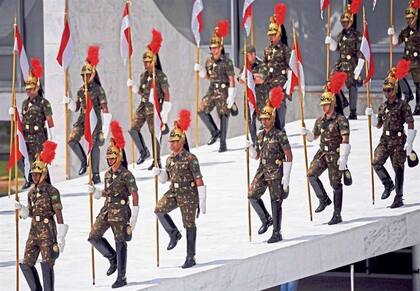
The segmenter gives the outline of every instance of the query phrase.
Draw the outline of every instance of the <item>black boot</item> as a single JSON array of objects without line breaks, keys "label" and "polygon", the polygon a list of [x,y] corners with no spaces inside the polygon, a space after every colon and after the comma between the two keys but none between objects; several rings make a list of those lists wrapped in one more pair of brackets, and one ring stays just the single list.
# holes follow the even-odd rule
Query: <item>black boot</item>
[{"label": "black boot", "polygon": [[130,129],[129,132],[129,133],[133,140],[140,153],[140,157],[137,161],[136,163],[139,165],[143,163],[146,159],[150,157],[150,153],[146,145],[143,137],[141,133],[138,131],[134,129]]},{"label": "black boot", "polygon": [[282,236],[280,231],[281,227],[282,213],[281,201],[271,201],[273,225],[273,231],[272,236],[268,239],[267,243],[273,243],[278,242],[282,240]]},{"label": "black boot", "polygon": [[43,290],[46,291],[54,291],[54,272],[53,267],[51,267],[45,262],[41,262],[41,266],[43,278]]},{"label": "black boot", "polygon": [[398,81],[398,82],[400,86],[400,90],[404,98],[404,102],[405,101],[408,103],[415,98],[414,97],[414,96],[409,83],[408,82],[406,78],[402,78],[402,79]]},{"label": "black boot", "polygon": [[403,206],[403,198],[402,200],[403,194],[404,172],[404,168],[399,167],[395,169],[396,176],[395,179],[395,181],[396,195],[392,204],[390,207],[391,208],[397,208]]},{"label": "black boot", "polygon": [[417,104],[415,107],[414,112],[413,110],[413,115],[420,115],[420,104]]},{"label": "black boot", "polygon": [[93,172],[93,183],[96,184],[100,183],[101,181],[99,173],[100,155],[100,151],[99,146],[95,145],[94,145],[91,152],[92,174]]},{"label": "black boot", "polygon": [[357,84],[356,86],[355,84],[349,87],[348,86],[349,92],[349,99],[350,107],[349,105],[350,110],[350,114],[348,118],[348,119],[353,120],[357,120],[357,105],[358,91]]},{"label": "black boot", "polygon": [[258,234],[262,234],[266,232],[271,225],[273,225],[273,221],[271,217],[265,207],[264,203],[262,199],[257,199],[253,198],[249,200],[251,204],[254,209],[259,217],[262,223],[262,224],[258,231]]},{"label": "black boot", "polygon": [[415,82],[417,83],[415,83],[416,91],[416,104],[414,112],[413,110],[413,115],[420,115],[420,83]]},{"label": "black boot", "polygon": [[105,238],[95,239],[89,238],[88,241],[94,246],[96,250],[109,260],[110,264],[110,266],[106,273],[108,277],[109,276],[115,272],[117,268],[117,256],[116,252]]},{"label": "black boot", "polygon": [[163,227],[170,237],[170,241],[167,247],[167,251],[168,250],[174,249],[177,244],[177,243],[182,237],[181,233],[179,231],[171,218],[168,214],[164,213],[157,213],[158,220],[159,220]]},{"label": "black boot", "polygon": [[92,180],[93,184],[97,184],[101,183],[101,181],[99,173],[93,173],[92,178]]},{"label": "black boot", "polygon": [[126,275],[127,255],[127,242],[123,241],[125,242],[116,242],[116,246],[117,262],[118,275],[116,281],[112,284],[112,288],[118,288],[127,285]]},{"label": "black boot", "polygon": [[[151,171],[155,166],[155,164],[153,160],[151,164],[148,168],[148,170]],[[158,160],[157,161],[158,166],[156,167],[161,168],[162,168],[160,159]]]},{"label": "black boot", "polygon": [[343,192],[343,186],[341,185],[334,189],[334,211],[332,219],[328,222],[328,225],[333,225],[342,222],[341,213],[342,206]]},{"label": "black boot", "polygon": [[228,116],[224,115],[221,115],[220,118],[220,144],[218,152],[223,152],[227,151],[226,140],[227,136],[228,122]]},{"label": "black boot", "polygon": [[31,291],[42,291],[42,287],[40,281],[37,270],[34,266],[29,266],[25,264],[21,263],[20,264],[20,268],[26,280]]},{"label": "black boot", "polygon": [[256,112],[254,112],[251,119],[250,117],[249,120],[249,128],[251,139],[254,145],[256,144],[257,131],[256,126]]},{"label": "black boot", "polygon": [[315,212],[316,213],[322,212],[326,207],[332,203],[332,202],[328,196],[322,183],[319,178],[314,176],[310,176],[309,179],[311,185],[314,190],[316,195],[318,198],[320,203]]},{"label": "black boot", "polygon": [[86,173],[87,167],[87,158],[85,153],[81,145],[78,141],[72,140],[68,142],[69,147],[71,148],[81,162],[81,166],[78,173],[80,175],[84,175],[82,174]]},{"label": "black boot", "polygon": [[386,199],[390,196],[391,192],[395,189],[394,183],[393,183],[389,174],[385,168],[381,165],[376,165],[375,164],[374,169],[381,181],[385,188],[383,193],[382,194],[381,199]]},{"label": "black boot", "polygon": [[198,113],[200,117],[200,118],[206,126],[210,132],[211,134],[211,138],[208,140],[207,145],[210,145],[215,143],[219,137],[220,135],[220,131],[218,130],[216,125],[210,113],[200,112]]},{"label": "black boot", "polygon": [[356,110],[351,110],[348,118],[350,120],[357,120],[357,117]]},{"label": "black boot", "polygon": [[192,267],[196,264],[195,260],[196,242],[196,226],[189,228],[186,229],[187,235],[187,256],[185,261],[183,265],[182,266],[183,269]]}]

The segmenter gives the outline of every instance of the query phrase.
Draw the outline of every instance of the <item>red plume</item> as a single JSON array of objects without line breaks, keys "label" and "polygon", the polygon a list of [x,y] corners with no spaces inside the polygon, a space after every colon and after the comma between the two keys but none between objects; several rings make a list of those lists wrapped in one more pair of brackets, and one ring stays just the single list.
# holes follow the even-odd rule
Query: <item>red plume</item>
[{"label": "red plume", "polygon": [[396,67],[395,74],[396,79],[400,80],[402,79],[409,73],[410,67],[411,62],[403,59],[399,61]]},{"label": "red plume", "polygon": [[157,30],[156,29],[152,29],[152,39],[148,46],[151,51],[155,54],[158,54],[161,47],[162,41],[163,41],[161,33]]},{"label": "red plume", "polygon": [[32,71],[32,75],[38,79],[42,77],[43,73],[43,67],[40,60],[37,58],[32,58],[31,61]]},{"label": "red plume", "polygon": [[280,106],[284,99],[284,92],[282,88],[280,87],[276,87],[272,89],[270,93],[270,98],[269,100],[272,107],[276,108],[280,107]]},{"label": "red plume", "polygon": [[91,45],[93,46],[89,46],[86,61],[93,66],[96,66],[99,62],[99,46],[97,46]]},{"label": "red plume", "polygon": [[329,86],[330,91],[335,94],[339,93],[342,88],[344,85],[347,79],[347,74],[344,72],[335,72],[331,77],[330,79]]},{"label": "red plume", "polygon": [[40,154],[40,160],[45,163],[47,164],[51,164],[55,157],[56,152],[55,151],[57,147],[57,144],[51,141],[48,140],[43,143],[43,149],[41,153]]},{"label": "red plume", "polygon": [[226,18],[225,20],[219,20],[217,24],[217,29],[216,33],[218,37],[226,37],[228,35],[229,31],[229,22]]},{"label": "red plume", "polygon": [[177,124],[180,129],[185,132],[186,131],[187,131],[190,126],[191,122],[191,115],[190,111],[186,110],[187,109],[182,109],[179,113],[179,119],[177,120]]},{"label": "red plume", "polygon": [[287,11],[287,6],[283,3],[279,3],[274,6],[274,8],[275,20],[278,25],[282,25],[284,22],[286,17]]},{"label": "red plume", "polygon": [[362,4],[362,0],[352,0],[351,7],[350,5],[350,10],[352,14],[357,14]]},{"label": "red plume", "polygon": [[412,8],[416,9],[420,9],[420,0],[412,0],[411,5]]},{"label": "red plume", "polygon": [[113,141],[114,141],[115,146],[116,146],[120,149],[124,149],[125,145],[125,141],[122,129],[118,121],[114,120],[110,123],[110,127]]}]

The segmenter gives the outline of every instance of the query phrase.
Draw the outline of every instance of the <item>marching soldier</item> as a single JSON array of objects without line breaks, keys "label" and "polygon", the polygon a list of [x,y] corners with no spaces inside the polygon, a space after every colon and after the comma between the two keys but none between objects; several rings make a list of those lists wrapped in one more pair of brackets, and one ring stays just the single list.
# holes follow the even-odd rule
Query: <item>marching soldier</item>
[{"label": "marching soldier", "polygon": [[405,11],[405,18],[407,22],[407,27],[402,30],[397,38],[394,31],[393,27],[388,29],[388,34],[393,36],[393,45],[399,45],[403,43],[405,46],[403,58],[411,62],[410,70],[416,89],[416,105],[414,110],[413,115],[420,115],[420,31],[418,15],[418,1],[409,1],[409,7]]},{"label": "marching soldier", "polygon": [[[282,240],[281,230],[282,208],[283,199],[287,198],[289,190],[288,189],[292,164],[292,153],[286,132],[275,127],[275,117],[276,113],[275,109],[279,107],[284,97],[282,89],[278,87],[271,90],[270,97],[266,105],[262,110],[259,117],[263,125],[263,129],[258,135],[256,145],[246,144],[249,148],[250,156],[255,159],[259,159],[260,163],[253,181],[250,187],[248,198],[252,206],[262,221],[262,225],[257,234],[262,234],[266,232],[269,226],[273,225],[273,233],[271,237],[267,242],[274,243]],[[261,198],[268,187],[270,193],[272,213],[272,218],[268,213]]]},{"label": "marching soldier", "polygon": [[[23,101],[22,108],[22,122],[24,138],[27,146],[30,163],[35,162],[35,156],[41,152],[43,143],[48,139],[48,135],[50,135],[50,139],[53,140],[54,123],[52,115],[52,109],[49,101],[43,97],[43,91],[40,80],[43,74],[43,69],[40,59],[32,58],[31,63],[32,68],[29,73],[28,78],[25,82],[25,87],[28,98]],[[30,176],[28,179],[22,189],[26,189],[30,187],[32,180]],[[23,172],[23,162],[18,162],[19,167]],[[12,116],[15,112],[14,108],[10,108],[9,112]],[[50,183],[50,178],[48,172],[46,178],[47,182]],[[47,123],[48,129],[45,127]]]},{"label": "marching soldier", "polygon": [[[104,131],[106,132],[111,118],[108,109],[106,94],[101,84],[98,72],[96,68],[99,62],[99,47],[94,46],[90,46],[88,50],[88,55],[84,65],[81,70],[81,76],[84,83],[87,78],[87,83],[88,95],[91,100],[93,108],[97,118],[97,123],[92,136],[93,143],[93,147],[91,151],[92,173],[93,184],[100,183],[99,167],[100,163],[100,153],[99,146],[103,145],[105,140]],[[64,96],[63,101],[71,111],[76,112],[81,111],[77,120],[73,125],[68,144],[80,161],[81,165],[78,174],[83,175],[87,169],[87,158],[84,150],[80,143],[80,140],[84,134],[86,103],[85,92],[84,84],[77,92],[77,100],[75,101],[68,97]],[[102,120],[101,111],[105,117]]]},{"label": "marching soldier", "polygon": [[[407,102],[397,97],[398,85],[398,80],[404,77],[410,69],[410,65],[406,63],[405,70],[402,65],[405,61],[400,61],[396,68],[392,68],[388,73],[388,75],[384,81],[383,90],[386,101],[380,105],[377,117],[373,112],[372,108],[366,108],[366,115],[372,116],[372,126],[383,129],[379,144],[376,148],[374,154],[373,166],[378,176],[381,180],[385,188],[383,193],[380,199],[385,199],[389,197],[392,191],[395,189],[396,195],[390,208],[397,208],[403,205],[403,200],[404,164],[406,160],[406,156],[410,156],[413,151],[413,142],[417,132],[414,128],[414,121],[410,107]],[[384,166],[384,165],[389,156],[395,173],[395,185]],[[404,122],[409,126],[406,135],[404,131]]]},{"label": "marching soldier", "polygon": [[327,194],[319,177],[327,168],[328,170],[330,185],[332,186],[334,195],[334,212],[332,218],[327,224],[332,225],[342,222],[341,214],[343,193],[343,186],[341,180],[347,164],[348,157],[350,153],[349,134],[350,136],[349,122],[345,116],[336,112],[335,108],[336,102],[336,95],[345,84],[346,74],[342,72],[337,72],[331,77],[331,81],[325,86],[325,90],[321,97],[321,104],[324,115],[316,120],[313,130],[311,131],[303,127],[302,134],[310,142],[320,137],[320,148],[315,155],[310,165],[308,172],[309,181],[316,194],[320,203],[318,207],[315,211],[317,213],[323,211],[327,206],[331,204],[331,201]]},{"label": "marching soldier", "polygon": [[174,127],[170,132],[169,143],[171,153],[166,162],[166,169],[154,168],[153,171],[161,183],[165,183],[169,180],[172,182],[170,188],[157,203],[155,210],[158,219],[170,238],[167,250],[173,249],[181,238],[181,234],[168,213],[180,206],[183,223],[187,233],[187,256],[182,268],[189,268],[195,265],[196,236],[197,228],[196,230],[195,218],[198,208],[204,215],[206,212],[206,187],[203,182],[199,164],[197,157],[189,152],[186,139],[186,133],[191,121],[190,116],[190,112],[186,110],[180,110],[179,119],[175,122]]},{"label": "marching soldier", "polygon": [[357,66],[360,55],[360,47],[363,35],[362,33],[356,30],[353,24],[354,20],[354,16],[357,12],[349,3],[346,8],[340,19],[343,30],[339,33],[337,42],[330,36],[326,36],[325,43],[330,45],[330,51],[338,51],[338,59],[334,67],[334,71],[345,72],[347,76],[346,86],[349,91],[350,112],[349,119],[353,120],[357,119],[357,105],[358,87],[361,82],[360,76],[356,81],[354,78],[354,72]]},{"label": "marching soldier", "polygon": [[[50,291],[54,290],[54,267],[55,261],[64,250],[65,242],[65,238],[68,231],[68,225],[63,223],[62,206],[59,191],[45,180],[48,172],[47,165],[53,161],[55,154],[55,150],[57,146],[54,142],[46,141],[43,145],[43,150],[37,156],[31,167],[31,174],[34,186],[30,190],[28,194],[28,204],[25,206],[19,202],[15,201],[15,207],[19,212],[21,218],[25,219],[31,216],[32,220],[28,239],[26,243],[25,252],[23,262],[19,264],[31,291],[37,291],[41,290]],[[40,252],[42,257],[41,266],[43,278],[43,288],[42,286],[35,265]],[[57,222],[53,219],[55,214]]]},{"label": "marching soldier", "polygon": [[[138,203],[138,190],[135,178],[129,170],[123,166],[123,154],[125,142],[122,130],[117,121],[112,121],[110,125],[112,137],[108,147],[106,157],[109,168],[105,175],[104,182],[105,186],[103,191],[92,185],[88,185],[88,191],[94,195],[95,199],[105,198],[105,202],[96,219],[92,229],[89,235],[88,241],[110,262],[110,266],[106,274],[109,276],[118,270],[117,280],[113,283],[112,288],[118,288],[127,284],[126,277],[127,251],[127,241],[130,241],[136,224],[139,210]],[[103,236],[109,228],[113,231],[116,247],[115,251]],[[130,209],[129,195],[133,196],[133,205]]]},{"label": "marching soldier", "polygon": [[[194,70],[199,72],[199,76],[209,80],[210,84],[207,92],[200,103],[198,113],[201,119],[210,132],[211,137],[207,143],[209,145],[215,143],[219,137],[220,139],[219,153],[227,151],[226,141],[229,115],[234,108],[235,98],[235,89],[234,70],[233,63],[229,57],[225,54],[223,43],[223,39],[227,36],[229,29],[229,25],[227,20],[220,20],[215,28],[210,43],[210,47],[211,57],[207,58],[204,69],[200,64],[195,64]],[[220,120],[220,128],[218,129],[211,115],[215,106]]]},{"label": "marching soldier", "polygon": [[[287,80],[287,72],[289,68],[289,62],[291,53],[291,49],[288,47],[286,31],[283,24],[286,16],[286,5],[282,3],[274,5],[274,15],[270,17],[270,21],[267,34],[270,44],[265,48],[264,55],[264,62],[268,69],[268,75],[266,81],[268,84],[268,90],[278,87],[283,88]],[[283,102],[277,112],[276,114],[280,129],[284,129],[286,118],[286,111],[287,109],[286,102]]]}]

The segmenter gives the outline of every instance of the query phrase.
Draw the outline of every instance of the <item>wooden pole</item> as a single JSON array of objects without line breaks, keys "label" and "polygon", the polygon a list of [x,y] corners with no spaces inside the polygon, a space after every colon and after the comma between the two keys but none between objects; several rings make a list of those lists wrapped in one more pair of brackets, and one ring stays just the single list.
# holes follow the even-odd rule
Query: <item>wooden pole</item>
[{"label": "wooden pole", "polygon": [[[308,168],[309,168],[308,164],[307,143],[306,138],[307,137],[303,136],[304,153],[305,165],[305,169],[307,178],[306,179],[307,189],[308,199],[309,213],[310,221],[313,221],[312,208],[311,195],[308,175]],[[303,92],[302,92],[300,76],[298,76],[299,98],[299,105],[301,121],[301,127],[305,127],[304,117],[303,104]],[[295,50],[297,48],[296,33],[294,23],[292,23],[293,31],[293,38]]]},{"label": "wooden pole", "polygon": [[[133,97],[132,86],[133,85],[129,86],[129,96],[130,116],[130,125],[132,128],[134,119],[133,102]],[[132,80],[132,57],[129,53],[128,58],[128,78]],[[132,138],[131,143],[131,154],[133,165],[134,168],[136,163],[135,161],[134,146],[134,141]],[[128,17],[130,17],[131,13],[130,7],[131,3],[131,1],[130,0],[126,0],[126,3],[128,7]],[[131,29],[128,32],[128,38],[130,41],[132,40]]]},{"label": "wooden pole", "polygon": [[[195,107],[196,105],[195,124],[195,142],[197,148],[199,144],[198,124],[198,120],[199,98],[199,71],[195,72],[195,94],[196,102]],[[199,64],[200,60],[200,49],[198,44],[197,43],[196,52],[196,63]]]},{"label": "wooden pole", "polygon": [[[373,160],[373,156],[372,135],[372,124],[371,117],[372,116],[368,115],[368,128],[369,140],[370,162],[371,186],[372,202],[373,206],[375,203],[375,190],[374,177]],[[370,93],[370,81],[366,83],[367,101],[368,107],[372,108],[372,105]],[[365,9],[363,6],[363,30],[365,33],[366,29],[366,22]],[[369,74],[369,65],[367,60],[365,60],[365,73],[367,77]]]},{"label": "wooden pole", "polygon": [[250,40],[251,45],[254,46],[255,41],[254,40],[255,36],[254,23],[254,16],[253,18],[254,13],[253,8],[255,7],[252,7],[251,21],[251,25]]},{"label": "wooden pole", "polygon": [[[330,46],[328,43],[326,46],[326,78],[327,82],[329,80],[330,68]],[[327,15],[327,36],[330,36],[331,32],[331,19],[330,21],[331,15],[331,3],[328,5],[327,12],[328,10]]]},{"label": "wooden pole", "polygon": [[[65,161],[66,165],[65,167],[66,179],[70,179],[70,172],[69,153],[69,148],[68,144],[69,138],[69,117],[68,110],[68,106],[67,102],[64,106],[65,116]],[[68,74],[68,69],[66,68],[64,72],[64,76],[65,90],[64,94],[68,97],[69,95]],[[68,9],[67,0],[65,0],[64,3],[65,8],[64,9],[64,24],[65,26],[67,19],[68,21]]]},{"label": "wooden pole", "polygon": [[[389,63],[390,61],[389,69],[391,69],[393,65],[393,42],[392,44],[393,35],[390,35],[389,46]],[[393,0],[390,0],[390,27],[394,28],[393,10]]]},{"label": "wooden pole", "polygon": [[[155,117],[155,112],[156,104],[154,104],[153,117],[154,122],[153,125],[153,137],[154,159],[154,165],[155,167],[159,167],[157,159],[157,146],[155,121],[156,115]],[[160,261],[159,239],[159,223],[157,217],[156,218],[155,222],[156,232],[156,261],[157,267],[159,267]],[[156,89],[157,91],[156,84],[155,61],[152,62],[153,70],[153,81],[152,79],[153,84],[152,89],[153,87],[153,94],[157,94]],[[158,200],[158,176],[154,176],[155,194],[155,203],[157,206]],[[155,99],[153,99],[153,103],[155,103]]]}]

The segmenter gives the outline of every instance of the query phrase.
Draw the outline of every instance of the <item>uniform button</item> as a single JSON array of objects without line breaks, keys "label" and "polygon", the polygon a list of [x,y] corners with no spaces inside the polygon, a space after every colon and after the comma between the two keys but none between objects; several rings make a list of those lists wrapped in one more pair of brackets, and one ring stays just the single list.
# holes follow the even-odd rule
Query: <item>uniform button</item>
[{"label": "uniform button", "polygon": [[286,74],[286,70],[282,70],[281,74],[282,73],[284,76]]},{"label": "uniform button", "polygon": [[46,218],[43,220],[44,224],[48,224],[49,223],[49,219],[47,218]]},{"label": "uniform button", "polygon": [[274,70],[275,69],[271,68],[268,70],[272,73]]},{"label": "uniform button", "polygon": [[145,88],[147,86],[144,84],[143,83],[142,88]]},{"label": "uniform button", "polygon": [[126,201],[124,200],[122,200],[120,201],[121,205],[125,205],[126,203]]},{"label": "uniform button", "polygon": [[39,128],[36,124],[34,127],[35,132],[36,130],[37,132]]},{"label": "uniform button", "polygon": [[350,57],[352,56],[348,55],[346,56],[347,60],[350,60],[352,58]]},{"label": "uniform button", "polygon": [[419,53],[415,52],[413,53],[414,57],[417,57],[419,55],[417,54]]}]

